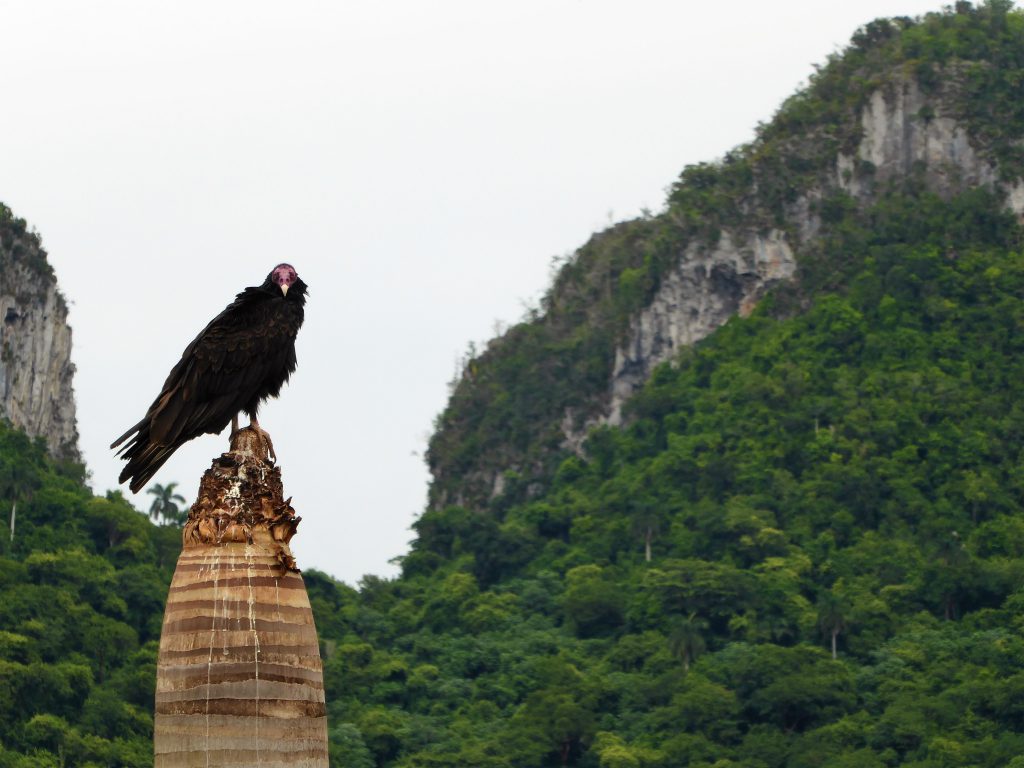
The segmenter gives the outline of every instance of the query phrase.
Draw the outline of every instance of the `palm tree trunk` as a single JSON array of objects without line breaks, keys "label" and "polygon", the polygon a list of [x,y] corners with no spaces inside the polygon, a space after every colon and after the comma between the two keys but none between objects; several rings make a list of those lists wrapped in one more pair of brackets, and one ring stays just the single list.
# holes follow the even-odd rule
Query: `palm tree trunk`
[{"label": "palm tree trunk", "polygon": [[651,546],[653,534],[652,528],[648,526],[645,533],[645,561],[649,563],[652,559],[652,553]]},{"label": "palm tree trunk", "polygon": [[833,660],[837,660],[837,637],[839,633],[839,629],[833,629],[831,635],[831,644],[832,656]]},{"label": "palm tree trunk", "polygon": [[12,544],[15,536],[16,506],[16,500],[12,502],[10,518],[10,540]]},{"label": "palm tree trunk", "polygon": [[[318,641],[308,597],[288,544],[298,522],[290,505],[283,498],[280,470],[252,454],[232,453],[230,462],[219,457],[204,476],[183,534],[184,546],[175,571],[166,608],[158,660],[154,733],[155,768],[177,768],[188,765],[242,765],[272,768],[328,768],[326,709]],[[231,442],[236,452],[247,430],[241,430]]]}]

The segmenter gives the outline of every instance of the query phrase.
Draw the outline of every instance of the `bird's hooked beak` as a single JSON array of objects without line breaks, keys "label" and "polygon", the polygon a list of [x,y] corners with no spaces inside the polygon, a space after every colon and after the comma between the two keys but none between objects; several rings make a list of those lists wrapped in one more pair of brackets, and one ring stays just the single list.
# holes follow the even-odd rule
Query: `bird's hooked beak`
[{"label": "bird's hooked beak", "polygon": [[279,286],[284,296],[286,296],[288,292],[289,286],[287,283],[283,283]]}]

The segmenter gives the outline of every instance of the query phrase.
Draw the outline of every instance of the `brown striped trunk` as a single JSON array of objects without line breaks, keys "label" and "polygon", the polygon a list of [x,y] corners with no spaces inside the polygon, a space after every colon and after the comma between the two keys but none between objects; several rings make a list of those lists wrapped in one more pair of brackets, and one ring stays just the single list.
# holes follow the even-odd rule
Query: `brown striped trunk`
[{"label": "brown striped trunk", "polygon": [[165,614],[158,661],[155,727],[155,768],[267,768],[286,765],[290,768],[326,768],[328,764],[324,691],[317,636],[303,580],[296,569],[288,545],[298,521],[288,501],[283,500],[280,471],[253,454],[240,452],[237,439],[232,453],[222,455],[205,474],[184,531],[184,547],[173,578]]}]

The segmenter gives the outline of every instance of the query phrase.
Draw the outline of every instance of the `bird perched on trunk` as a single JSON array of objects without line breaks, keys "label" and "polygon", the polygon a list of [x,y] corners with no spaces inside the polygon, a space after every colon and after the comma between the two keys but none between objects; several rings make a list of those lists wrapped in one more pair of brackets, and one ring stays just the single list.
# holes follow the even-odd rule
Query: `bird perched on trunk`
[{"label": "bird perched on trunk", "polygon": [[231,422],[233,435],[237,430],[238,413],[243,410],[251,419],[250,427],[266,438],[269,454],[274,458],[272,443],[257,422],[257,409],[266,398],[275,397],[296,367],[295,339],[303,320],[307,287],[290,264],[278,264],[260,286],[245,288],[223,312],[210,322],[188,346],[168,376],[161,391],[141,420],[111,445],[112,449],[128,441],[117,454],[128,462],[119,476],[119,482],[130,481],[129,487],[133,493],[141,489],[179,446],[203,433],[219,433]]}]

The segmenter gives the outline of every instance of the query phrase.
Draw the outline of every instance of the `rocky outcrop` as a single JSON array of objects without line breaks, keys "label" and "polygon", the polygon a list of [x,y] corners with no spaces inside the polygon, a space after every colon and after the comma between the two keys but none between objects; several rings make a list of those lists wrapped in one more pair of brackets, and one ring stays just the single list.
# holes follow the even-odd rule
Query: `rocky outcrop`
[{"label": "rocky outcrop", "polygon": [[860,114],[861,140],[854,154],[838,154],[836,161],[836,180],[839,188],[862,200],[869,199],[873,190],[879,185],[921,174],[929,189],[945,197],[967,188],[983,186],[1004,191],[1008,204],[1018,215],[1024,212],[1024,187],[1019,180],[1011,185],[1001,181],[997,166],[983,156],[973,144],[966,128],[955,116],[958,86],[954,78],[936,94],[924,94],[915,78],[897,77],[887,86],[874,91]]},{"label": "rocky outcrop", "polygon": [[628,342],[617,350],[611,380],[608,424],[620,424],[622,405],[647,379],[655,366],[673,357],[681,346],[690,345],[706,336],[734,315],[747,316],[767,289],[777,281],[792,279],[796,270],[795,256],[782,231],[772,230],[765,235],[724,230],[715,246],[708,247],[695,242],[684,251],[675,267],[664,277],[654,299],[634,320]]},{"label": "rocky outcrop", "polygon": [[581,431],[568,416],[562,424],[567,446],[578,450],[588,428],[601,423],[620,424],[623,404],[644,384],[654,367],[674,357],[680,347],[700,341],[735,314],[747,316],[771,284],[796,277],[796,251],[821,229],[812,203],[839,189],[866,204],[889,183],[919,174],[929,189],[945,198],[971,187],[986,187],[1003,193],[1008,208],[1018,215],[1024,214],[1024,180],[1002,180],[997,166],[973,145],[966,129],[955,116],[957,99],[955,79],[936,94],[924,94],[915,79],[897,75],[889,84],[873,92],[859,115],[861,139],[854,153],[836,155],[834,178],[807,192],[789,208],[788,230],[773,229],[765,233],[743,229],[723,230],[717,244],[691,243],[665,278],[651,303],[634,317],[627,341],[617,348],[605,415],[588,420]]},{"label": "rocky outcrop", "polygon": [[44,438],[51,453],[60,458],[79,459],[73,382],[74,366],[71,361],[71,330],[67,322],[68,310],[37,236],[26,231],[24,220],[13,219],[8,208],[0,205],[0,415],[31,436]]}]

